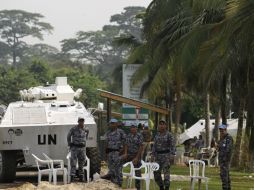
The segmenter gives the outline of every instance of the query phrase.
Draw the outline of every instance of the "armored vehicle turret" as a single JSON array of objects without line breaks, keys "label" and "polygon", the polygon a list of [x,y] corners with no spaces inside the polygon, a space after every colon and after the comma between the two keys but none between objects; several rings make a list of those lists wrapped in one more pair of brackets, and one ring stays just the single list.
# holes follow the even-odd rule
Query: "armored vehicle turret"
[{"label": "armored vehicle turret", "polygon": [[54,159],[61,159],[67,162],[66,160],[66,156],[68,152],[67,135],[70,129],[77,124],[78,117],[85,117],[85,124],[89,129],[89,134],[87,140],[87,155],[91,158],[91,174],[99,172],[100,166],[97,149],[97,127],[94,118],[81,102],[74,100],[79,98],[82,91],[80,88],[75,92],[67,82],[67,77],[57,77],[55,83],[56,84],[34,87],[20,91],[21,101],[14,102],[9,104],[2,117],[0,125],[0,182],[10,182],[14,180],[16,175],[16,168],[21,165],[29,167],[35,165],[35,161],[31,155],[34,154],[42,158],[42,153],[45,153]]}]

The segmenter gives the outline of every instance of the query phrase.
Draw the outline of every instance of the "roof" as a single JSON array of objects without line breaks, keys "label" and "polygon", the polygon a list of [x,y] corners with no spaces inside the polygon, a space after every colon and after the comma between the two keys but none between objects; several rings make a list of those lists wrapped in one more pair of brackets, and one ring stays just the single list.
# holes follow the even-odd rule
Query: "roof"
[{"label": "roof", "polygon": [[[198,137],[201,133],[205,131],[205,121],[204,119],[200,119],[200,120],[190,127],[191,128],[186,129],[184,133],[180,134],[179,143],[181,144],[185,141],[189,139],[195,138],[194,137],[194,136]],[[230,135],[235,136],[237,132],[238,124],[238,119],[228,119],[227,122],[228,125],[227,130]],[[214,129],[215,123],[215,119],[211,119],[210,122],[210,134],[212,134],[212,130]],[[245,124],[244,122],[244,126],[245,128]]]},{"label": "roof", "polygon": [[112,93],[104,90],[98,89],[99,93],[100,91],[100,96],[114,100],[119,102],[126,103],[130,105],[133,105],[139,107],[145,108],[152,111],[160,113],[167,115],[169,115],[170,111],[169,109],[165,108],[155,105],[143,102],[138,100],[125,97],[118,94]]}]

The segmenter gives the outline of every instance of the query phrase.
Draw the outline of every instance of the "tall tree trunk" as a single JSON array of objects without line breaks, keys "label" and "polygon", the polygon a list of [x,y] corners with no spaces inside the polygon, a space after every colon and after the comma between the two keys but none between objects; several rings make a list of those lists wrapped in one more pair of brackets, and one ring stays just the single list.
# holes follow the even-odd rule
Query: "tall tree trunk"
[{"label": "tall tree trunk", "polygon": [[16,62],[17,56],[17,51],[16,53],[17,49],[17,41],[18,43],[16,36],[14,32],[13,38],[12,53],[13,58],[12,56],[13,60],[13,66],[15,66],[16,68],[17,64]]},{"label": "tall tree trunk", "polygon": [[173,100],[173,98],[172,94],[175,94],[171,92],[170,88],[168,85],[168,89],[165,93],[165,96],[166,108],[170,110],[170,111],[168,115],[166,117],[166,121],[168,124],[168,129],[171,133],[172,129],[172,115],[171,117],[172,113],[172,110],[169,109],[171,109]]},{"label": "tall tree trunk", "polygon": [[205,143],[206,141],[206,147],[209,147],[210,145],[210,106],[209,93],[206,93],[205,98],[205,131],[206,137],[205,141],[206,139]]},{"label": "tall tree trunk", "polygon": [[247,107],[247,119],[246,130],[246,134],[249,139],[249,149],[250,157],[251,169],[253,170],[254,152],[254,114],[254,98],[253,100],[254,94],[254,64],[250,63],[249,65],[248,76],[248,80],[247,84],[248,86],[248,90]]},{"label": "tall tree trunk", "polygon": [[227,106],[226,101],[227,103],[226,99],[227,101],[227,76],[225,75],[223,76],[221,93],[222,91],[221,100],[221,112],[222,124],[227,124]]},{"label": "tall tree trunk", "polygon": [[213,137],[214,137],[216,142],[218,142],[219,138],[219,132],[218,127],[220,124],[221,115],[221,111],[220,106],[218,110],[216,113],[215,121],[215,125],[213,131]]},{"label": "tall tree trunk", "polygon": [[175,113],[176,117],[175,122],[175,141],[178,142],[177,136],[178,132],[179,124],[180,124],[181,114],[181,92],[180,83],[179,83],[176,88],[176,106]]},{"label": "tall tree trunk", "polygon": [[12,54],[13,52],[13,66],[17,67],[15,66],[17,66],[16,61],[16,50],[14,46],[13,50]]},{"label": "tall tree trunk", "polygon": [[[154,118],[155,116],[155,121],[154,125],[155,127],[154,128],[157,133],[158,128],[158,124],[159,120],[158,122],[159,118],[159,113],[157,112],[155,112]],[[155,101],[155,105],[158,105],[158,98],[156,98]]]},{"label": "tall tree trunk", "polygon": [[[253,163],[254,159],[254,125],[254,99],[253,101],[254,93],[254,81],[249,83],[248,91],[247,114],[248,112],[247,116],[246,133],[246,134],[249,139],[249,147],[250,159],[250,163]],[[251,169],[253,169],[252,167]]]},{"label": "tall tree trunk", "polygon": [[236,167],[239,167],[240,165],[240,160],[241,156],[240,154],[241,150],[242,138],[243,125],[244,117],[245,103],[245,99],[246,98],[242,97],[240,99],[239,111],[238,124],[237,136],[236,139],[234,152],[232,161],[232,165]]}]

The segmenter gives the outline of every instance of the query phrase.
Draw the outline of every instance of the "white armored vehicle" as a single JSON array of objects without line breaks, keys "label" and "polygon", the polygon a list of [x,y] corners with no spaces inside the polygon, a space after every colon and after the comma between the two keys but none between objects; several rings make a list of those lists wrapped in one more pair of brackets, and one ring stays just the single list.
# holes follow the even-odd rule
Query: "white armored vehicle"
[{"label": "white armored vehicle", "polygon": [[0,182],[10,182],[14,180],[16,175],[16,168],[21,165],[30,167],[35,165],[34,159],[30,154],[34,154],[42,158],[42,153],[45,153],[54,159],[63,159],[66,163],[66,156],[68,152],[67,135],[70,129],[77,124],[78,117],[83,116],[85,119],[85,124],[89,129],[89,133],[87,141],[87,155],[91,158],[91,174],[99,172],[100,166],[97,149],[97,127],[94,118],[87,110],[82,103],[74,100],[74,98],[78,98],[83,90],[79,89],[75,92],[73,90],[67,83],[67,77],[57,77],[55,83],[44,87],[40,86],[20,91],[21,101],[10,103],[5,113],[0,122]]}]

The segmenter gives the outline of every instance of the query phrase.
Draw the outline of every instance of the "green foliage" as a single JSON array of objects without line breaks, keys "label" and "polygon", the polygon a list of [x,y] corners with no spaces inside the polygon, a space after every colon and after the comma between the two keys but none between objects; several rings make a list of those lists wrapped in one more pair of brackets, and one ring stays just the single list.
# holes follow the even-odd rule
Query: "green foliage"
[{"label": "green foliage", "polygon": [[37,84],[38,84],[31,73],[27,70],[23,68],[21,69],[12,68],[8,67],[8,68],[1,66],[0,69],[1,70],[0,75],[0,101],[5,104],[7,104],[14,101],[20,100],[19,95],[19,90],[23,89],[28,88]]},{"label": "green foliage", "polygon": [[48,82],[51,78],[51,73],[50,69],[48,65],[40,61],[36,60],[34,60],[31,65],[28,66],[28,70],[30,73],[39,84],[46,84],[46,82]]},{"label": "green foliage", "polygon": [[83,90],[82,95],[80,98],[80,101],[83,102],[86,107],[97,107],[97,105],[100,100],[101,103],[102,99],[99,95],[97,91],[97,89],[105,89],[106,87],[105,83],[100,80],[97,76],[95,76],[91,73],[89,73],[81,66],[74,68],[70,67],[72,66],[67,66],[67,67],[54,70],[53,73],[53,79],[57,76],[67,76],[68,78],[68,82],[76,91],[79,87]]},{"label": "green foliage", "polygon": [[[171,179],[170,189],[175,190],[189,190],[190,188],[189,168],[185,166],[184,166],[175,165],[171,166],[170,171],[171,175],[174,175],[174,177],[179,177],[177,181],[172,179],[173,177],[171,177]],[[230,174],[231,178],[231,189],[243,190],[247,190],[253,188],[254,184],[253,175],[253,173],[246,172],[242,171],[237,171],[231,168]],[[205,170],[205,176],[208,177],[208,186],[209,190],[217,190],[222,189],[221,181],[220,176],[220,172],[218,167],[206,167]],[[154,183],[153,179],[150,183],[150,189],[158,190],[159,190],[159,188],[156,183],[155,185],[155,189],[154,188]],[[205,184],[203,180],[201,184],[201,189],[205,189]],[[123,183],[123,188],[125,188],[127,184],[125,179]],[[195,189],[197,189],[198,183],[197,181],[195,184]],[[125,172],[128,172],[129,168],[126,168]],[[134,187],[134,183],[132,183],[132,187]],[[144,190],[145,188],[146,187],[141,188]]]},{"label": "green foliage", "polygon": [[98,88],[105,89],[106,87],[105,83],[101,81],[98,77],[93,75],[93,73],[89,72],[89,67],[80,65],[80,64],[74,67],[69,65],[59,68],[55,68],[51,67],[46,63],[40,60],[33,60],[32,62],[22,66],[18,68],[14,67],[7,66],[0,66],[0,102],[7,105],[11,102],[20,100],[19,94],[19,90],[28,89],[28,88],[40,85],[45,85],[47,82],[54,83],[55,77],[58,76],[68,76],[68,82],[76,91],[79,87],[84,90],[80,99],[87,107],[97,107],[97,103],[102,100],[99,96],[97,90]]},{"label": "green foliage", "polygon": [[204,118],[204,108],[202,99],[198,97],[184,96],[183,99],[182,112],[181,123],[185,123],[187,124],[187,128],[191,126],[201,118]]}]

